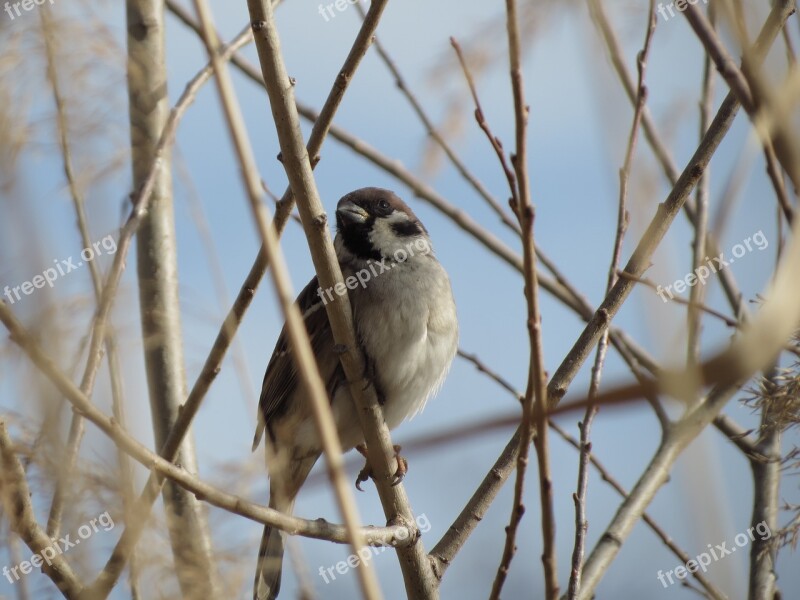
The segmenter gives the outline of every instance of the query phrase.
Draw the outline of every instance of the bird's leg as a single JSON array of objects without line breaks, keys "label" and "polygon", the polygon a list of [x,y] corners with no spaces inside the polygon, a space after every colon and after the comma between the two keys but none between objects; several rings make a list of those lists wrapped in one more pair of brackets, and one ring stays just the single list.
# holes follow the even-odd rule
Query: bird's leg
[{"label": "bird's leg", "polygon": [[[360,484],[375,476],[367,454],[366,446],[363,444],[358,444],[355,449],[365,458],[365,465],[359,473],[355,485],[359,491],[365,491],[361,488]],[[394,445],[393,448],[395,452],[394,457],[397,463],[397,467],[391,485],[395,486],[402,482],[408,470],[408,461],[398,453],[402,450],[400,445]]]}]

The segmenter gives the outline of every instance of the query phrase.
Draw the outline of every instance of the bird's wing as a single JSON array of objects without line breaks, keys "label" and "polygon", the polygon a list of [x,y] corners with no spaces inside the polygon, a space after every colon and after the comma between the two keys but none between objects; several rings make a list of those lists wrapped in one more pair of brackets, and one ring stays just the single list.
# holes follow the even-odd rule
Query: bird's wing
[{"label": "bird's wing", "polygon": [[[257,447],[270,420],[280,417],[287,409],[291,397],[298,383],[297,368],[293,358],[285,323],[265,372],[259,404],[258,423],[252,449]],[[333,351],[333,338],[323,301],[318,293],[319,285],[316,275],[301,292],[296,301],[304,320],[309,336],[313,352],[318,361],[321,373],[330,393],[338,372],[341,370],[337,356]],[[322,352],[328,345],[331,352]]]}]

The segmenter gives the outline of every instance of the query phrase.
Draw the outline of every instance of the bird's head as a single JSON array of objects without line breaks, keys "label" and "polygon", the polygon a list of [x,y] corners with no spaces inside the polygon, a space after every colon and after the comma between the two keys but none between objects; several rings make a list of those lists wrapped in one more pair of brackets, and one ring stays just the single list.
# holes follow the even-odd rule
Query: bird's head
[{"label": "bird's head", "polygon": [[357,258],[379,260],[399,256],[413,248],[420,254],[428,254],[432,251],[427,231],[408,205],[391,191],[379,188],[369,187],[356,190],[342,197],[337,206],[336,216],[337,228],[337,239],[347,252]]}]

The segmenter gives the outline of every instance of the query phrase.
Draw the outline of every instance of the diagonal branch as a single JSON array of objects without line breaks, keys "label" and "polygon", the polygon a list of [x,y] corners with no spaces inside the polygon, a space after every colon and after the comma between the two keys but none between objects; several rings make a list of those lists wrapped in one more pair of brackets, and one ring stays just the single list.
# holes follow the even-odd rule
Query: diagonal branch
[{"label": "diagonal branch", "polygon": [[[249,502],[206,483],[176,465],[153,452],[133,437],[112,417],[108,417],[93,404],[43,350],[5,304],[0,301],[0,321],[4,324],[12,339],[25,353],[31,361],[53,384],[79,414],[95,425],[123,451],[148,469],[156,471],[161,476],[171,479],[203,500],[215,506],[246,517],[257,522],[299,535],[341,543],[348,543],[348,533],[343,525],[330,524],[323,519],[309,520],[287,515],[273,509]],[[413,542],[415,529],[402,524],[385,527],[365,527],[360,530],[371,545],[403,546]],[[94,591],[89,585],[80,598],[95,598],[107,596],[108,592]]]},{"label": "diagonal branch", "polygon": [[[255,159],[226,63],[220,59],[217,39],[210,8],[206,0],[195,0],[194,3],[202,30],[202,37],[214,68],[215,79],[229,130],[242,171],[243,182],[264,249],[271,262],[274,287],[286,320],[286,329],[296,364],[300,382],[307,394],[337,501],[347,527],[353,552],[358,553],[365,543],[359,527],[360,520],[355,500],[344,476],[342,451],[330,403],[299,308],[294,302],[288,270],[281,253],[276,232],[267,217],[267,210],[262,201],[262,186]],[[271,0],[258,3],[247,3],[251,14],[251,27],[258,33],[255,37],[259,53],[263,61],[264,39],[271,31],[274,44],[275,69],[270,73],[265,64],[265,82],[270,93],[269,76],[274,76],[278,95],[291,97],[291,84],[282,64],[273,17]],[[374,569],[371,565],[364,565],[357,573],[364,598],[378,600],[382,597]],[[297,126],[295,134],[296,156],[302,156],[309,177],[313,178],[307,151]],[[288,168],[293,158],[283,143],[284,162],[292,184],[292,170]],[[275,119],[280,139],[284,123],[277,113]],[[291,187],[300,200],[297,185]],[[270,98],[275,106],[276,100],[271,93]]]},{"label": "diagonal branch", "polygon": [[[342,277],[327,227],[327,219],[318,194],[311,169],[311,162],[302,143],[298,114],[291,85],[283,63],[278,35],[270,6],[261,0],[248,0],[248,6],[256,35],[256,44],[281,148],[282,162],[294,193],[321,288],[326,288],[341,284]],[[347,349],[340,357],[361,422],[367,446],[370,463],[376,471],[376,485],[388,520],[410,524],[414,522],[409,502],[402,485],[391,486],[393,447],[373,385],[364,390],[363,377],[365,370],[363,356],[354,334],[349,298],[342,296],[338,302],[326,304],[326,309],[336,343]],[[411,546],[397,551],[408,595],[415,598],[438,598],[437,585],[421,541],[417,539]],[[377,21],[386,5],[386,1],[374,0],[366,17]]]}]

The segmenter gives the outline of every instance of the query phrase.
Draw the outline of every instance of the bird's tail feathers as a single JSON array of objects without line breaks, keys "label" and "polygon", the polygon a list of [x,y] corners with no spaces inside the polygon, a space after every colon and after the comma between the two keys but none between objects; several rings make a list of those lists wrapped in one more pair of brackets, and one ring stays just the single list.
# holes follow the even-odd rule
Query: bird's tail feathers
[{"label": "bird's tail feathers", "polygon": [[[254,583],[253,600],[275,600],[280,590],[284,549],[284,532],[267,524],[264,529],[260,546]],[[270,487],[270,507],[285,514],[292,514],[296,496],[317,458],[315,456],[293,461],[289,470],[288,477],[280,479],[286,487],[279,493],[277,489],[279,476],[273,475]]]}]

